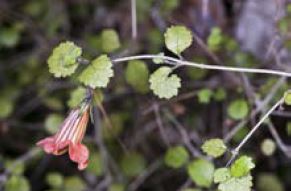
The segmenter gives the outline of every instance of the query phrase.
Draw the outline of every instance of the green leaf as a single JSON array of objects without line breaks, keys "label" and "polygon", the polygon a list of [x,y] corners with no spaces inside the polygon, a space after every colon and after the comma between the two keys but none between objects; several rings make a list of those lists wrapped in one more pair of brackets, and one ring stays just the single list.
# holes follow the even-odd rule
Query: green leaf
[{"label": "green leaf", "polygon": [[216,101],[223,101],[226,97],[226,91],[222,88],[218,88],[215,92],[213,96]]},{"label": "green leaf", "polygon": [[276,145],[272,139],[265,139],[261,144],[261,151],[262,151],[264,155],[269,156],[273,155],[276,149]]},{"label": "green leaf", "polygon": [[213,179],[214,169],[214,165],[210,162],[206,160],[202,159],[199,159],[195,160],[188,165],[187,170],[190,177],[198,186],[209,188],[211,186]]},{"label": "green leaf", "polygon": [[13,111],[14,107],[13,101],[10,98],[6,97],[0,97],[0,103],[1,107],[0,112],[0,119],[2,118],[6,118],[10,116],[10,115]]},{"label": "green leaf", "polygon": [[77,58],[81,56],[82,52],[82,49],[74,44],[75,43],[67,41],[62,43],[61,43],[55,48],[54,49],[48,60],[49,71],[56,77],[64,77],[72,75],[78,67]]},{"label": "green leaf", "polygon": [[239,120],[244,118],[248,115],[249,109],[247,101],[243,99],[238,99],[236,100],[231,102],[229,106],[227,112],[228,110],[228,115],[232,118],[236,120]]},{"label": "green leaf", "polygon": [[3,46],[8,48],[12,48],[17,45],[20,39],[20,31],[17,27],[13,26],[11,27],[1,27],[0,30],[0,46]]},{"label": "green leaf", "polygon": [[288,137],[289,136],[291,136],[291,122],[288,122],[287,125],[286,129]]},{"label": "green leaf", "polygon": [[240,178],[232,178],[224,182],[220,183],[218,187],[219,191],[251,191],[251,187],[253,186],[252,180],[252,176],[248,175]]},{"label": "green leaf", "polygon": [[215,169],[214,176],[214,183],[219,183],[229,180],[231,177],[230,170],[227,168],[220,168],[216,170]]},{"label": "green leaf", "polygon": [[181,80],[177,75],[173,74],[169,76],[172,70],[168,67],[161,67],[155,71],[150,77],[149,82],[150,80],[150,89],[152,89],[155,95],[156,95],[160,98],[164,98],[168,99],[178,94],[178,88],[182,87],[181,86]]},{"label": "green leaf", "polygon": [[218,157],[222,156],[225,152],[227,148],[222,139],[210,139],[208,140],[203,144],[201,148],[202,148],[203,152],[210,156],[217,158]]},{"label": "green leaf", "polygon": [[234,162],[231,166],[230,172],[231,170],[231,175],[234,177],[238,177],[247,176],[245,175],[249,174],[250,170],[254,168],[255,166],[255,164],[253,162],[251,157],[246,156],[242,156]]},{"label": "green leaf", "polygon": [[286,92],[284,96],[284,103],[287,105],[291,105],[291,91],[286,91]]},{"label": "green leaf", "polygon": [[125,191],[125,186],[122,184],[114,183],[110,185],[109,190],[110,191]]},{"label": "green leaf", "polygon": [[12,175],[5,184],[5,189],[3,190],[8,191],[30,191],[30,185],[28,180],[23,176]]},{"label": "green leaf", "polygon": [[201,191],[201,189],[195,188],[187,188],[185,189],[181,190],[183,191]]},{"label": "green leaf", "polygon": [[189,155],[187,150],[182,146],[174,146],[176,147],[169,148],[166,153],[165,157],[164,161],[165,160],[166,165],[173,168],[179,168],[186,164],[189,159]]},{"label": "green leaf", "polygon": [[[154,58],[153,61],[155,64],[161,64],[165,61],[161,58]],[[164,53],[162,52],[157,55],[158,56],[164,56]]]},{"label": "green leaf", "polygon": [[11,160],[7,160],[9,161],[5,161],[5,165],[6,169],[7,169],[14,175],[22,175],[25,170],[25,166],[23,162],[16,163],[16,164],[15,166],[15,161]]},{"label": "green leaf", "polygon": [[198,99],[199,103],[205,103],[203,104],[209,103],[211,98],[213,94],[212,90],[208,89],[205,88],[205,89],[200,90],[198,93]]},{"label": "green leaf", "polygon": [[121,160],[121,168],[123,172],[126,176],[136,176],[140,174],[145,168],[146,166],[146,162],[143,156],[140,154],[136,152],[130,152],[123,156],[123,157]]},{"label": "green leaf", "polygon": [[49,185],[54,188],[59,188],[63,185],[64,179],[62,175],[62,174],[55,172],[50,172],[52,173],[48,173],[46,177],[46,181],[48,184]]},{"label": "green leaf", "polygon": [[109,53],[114,51],[120,48],[120,42],[119,37],[116,31],[112,29],[107,29],[103,30],[101,35],[102,49],[105,53]]},{"label": "green leaf", "polygon": [[130,61],[128,64],[125,72],[126,78],[127,83],[128,83],[137,91],[141,93],[147,93],[149,90],[149,86],[148,82],[149,78],[149,71],[145,62],[138,60],[133,60],[135,61]]},{"label": "green leaf", "polygon": [[67,103],[67,104],[70,108],[74,108],[80,105],[80,104],[86,96],[86,89],[82,87],[79,87],[75,89],[70,93],[70,98]]},{"label": "green leaf", "polygon": [[84,181],[83,180],[76,176],[69,176],[71,177],[66,177],[64,181],[64,187],[63,191],[80,191],[85,189],[86,187],[86,185]]},{"label": "green leaf", "polygon": [[260,173],[257,179],[257,183],[256,186],[258,191],[284,191],[284,187],[282,183],[278,177],[270,173],[262,173],[261,175]]},{"label": "green leaf", "polygon": [[223,40],[223,36],[220,28],[216,27],[215,27],[213,28],[212,28],[211,32],[207,40],[207,44],[210,50],[215,51],[217,51],[220,47],[221,43],[222,45]]},{"label": "green leaf", "polygon": [[165,39],[165,43],[167,48],[171,51],[177,55],[180,55],[181,53],[182,52],[192,44],[192,34],[190,30],[183,26],[173,26],[169,28],[168,28],[165,34],[164,33]]},{"label": "green leaf", "polygon": [[110,76],[111,78],[114,74],[112,68],[112,64],[110,60],[107,55],[102,55],[97,58],[93,60],[91,64],[80,74],[79,78],[80,82],[81,82],[87,86],[92,87],[90,88],[102,87],[106,87],[109,82]]},{"label": "green leaf", "polygon": [[44,125],[46,130],[51,134],[55,134],[58,130],[60,126],[64,120],[64,117],[62,115],[58,114],[51,114],[46,117]]},{"label": "green leaf", "polygon": [[102,158],[100,154],[101,153],[95,152],[91,153],[90,156],[89,161],[90,161],[86,170],[97,176],[101,176],[103,173],[103,165]]}]

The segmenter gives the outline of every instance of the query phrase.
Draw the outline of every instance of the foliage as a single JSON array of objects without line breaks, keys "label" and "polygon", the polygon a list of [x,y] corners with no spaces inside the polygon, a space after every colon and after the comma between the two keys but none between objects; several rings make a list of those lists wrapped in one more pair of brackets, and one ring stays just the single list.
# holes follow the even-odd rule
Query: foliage
[{"label": "foliage", "polygon": [[123,172],[126,176],[136,176],[140,174],[145,168],[146,166],[146,162],[143,156],[140,154],[136,152],[130,152],[132,153],[128,153],[122,157],[121,162],[121,168]]},{"label": "foliage", "polygon": [[78,67],[77,58],[81,56],[82,52],[82,49],[74,44],[73,42],[67,42],[60,43],[53,51],[48,60],[49,71],[56,77],[64,77],[72,75]]},{"label": "foliage", "polygon": [[204,143],[201,148],[202,148],[203,152],[210,156],[211,156],[216,158],[222,156],[225,152],[227,148],[223,141],[224,140],[219,139],[215,138],[217,139],[212,139],[208,140],[205,142]]},{"label": "foliage", "polygon": [[249,111],[248,105],[246,101],[243,99],[238,99],[233,101],[232,101],[229,106],[228,109],[228,115],[232,118],[236,120],[242,119],[246,117]]},{"label": "foliage", "polygon": [[271,139],[265,139],[261,144],[261,150],[263,153],[264,154],[267,156],[270,156],[274,154],[272,153],[274,153],[276,149],[276,145],[274,141]]},{"label": "foliage", "polygon": [[219,183],[229,180],[231,177],[230,170],[227,168],[218,168],[220,169],[216,169],[214,173],[214,183]]},{"label": "foliage", "polygon": [[165,156],[165,162],[167,166],[174,168],[179,168],[185,165],[186,163],[189,159],[189,155],[187,150],[182,146],[176,146],[168,149]]},{"label": "foliage", "polygon": [[112,29],[106,29],[102,31],[101,37],[102,45],[102,49],[105,53],[109,53],[114,51],[117,50],[120,46],[120,42],[119,37],[116,31]]},{"label": "foliage", "polygon": [[145,62],[137,60],[135,61],[130,61],[127,66],[125,73],[127,83],[129,83],[134,89],[140,93],[147,93],[149,89],[148,78],[149,80],[149,71]]},{"label": "foliage", "polygon": [[191,179],[192,180],[199,186],[208,188],[211,186],[213,179],[214,169],[214,165],[210,162],[206,160],[202,159],[196,159],[189,164],[187,168],[188,173]]},{"label": "foliage", "polygon": [[110,77],[114,76],[113,75],[112,64],[110,60],[107,55],[101,55],[93,60],[91,64],[85,69],[82,72],[79,77],[80,82],[84,83],[83,84],[92,88],[101,87],[106,87],[109,82]]},{"label": "foliage", "polygon": [[221,191],[234,191],[232,190],[241,191],[251,191],[251,187],[253,186],[252,181],[252,176],[249,175],[238,178],[231,178],[226,181],[223,182],[219,184],[218,189]]},{"label": "foliage", "polygon": [[164,33],[165,39],[165,43],[167,48],[172,52],[178,55],[179,55],[187,48],[192,44],[192,36],[191,31],[189,31],[186,27],[182,26],[173,26],[169,28],[168,28],[165,34]]},{"label": "foliage", "polygon": [[247,156],[241,156],[240,158],[235,161],[232,165],[230,169],[231,175],[234,177],[240,177],[248,175],[251,169],[253,169],[255,166],[256,165],[252,162],[252,158]]},{"label": "foliage", "polygon": [[152,89],[155,95],[156,95],[160,98],[164,98],[168,99],[178,94],[178,90],[181,86],[181,79],[175,74],[169,74],[172,72],[171,68],[167,67],[161,67],[158,69],[152,74],[151,75],[149,80],[150,84],[150,89]]}]

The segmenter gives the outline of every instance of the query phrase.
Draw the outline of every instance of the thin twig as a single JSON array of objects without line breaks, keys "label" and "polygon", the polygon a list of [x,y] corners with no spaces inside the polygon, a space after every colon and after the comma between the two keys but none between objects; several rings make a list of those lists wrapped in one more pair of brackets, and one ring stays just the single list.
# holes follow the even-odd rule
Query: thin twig
[{"label": "thin twig", "polygon": [[136,0],[131,0],[131,11],[132,27],[132,38],[135,39],[137,38],[137,21],[136,6]]},{"label": "thin twig", "polygon": [[283,103],[284,99],[284,97],[282,97],[277,103],[273,105],[271,109],[265,113],[265,114],[253,128],[244,138],[240,143],[232,152],[232,156],[230,160],[228,162],[226,166],[229,166],[233,161],[239,153],[240,150],[244,145],[252,136],[260,126],[269,116],[277,107]]},{"label": "thin twig", "polygon": [[205,64],[192,62],[188,61],[180,60],[172,57],[159,55],[150,55],[144,54],[146,55],[141,55],[125,57],[121,58],[114,59],[111,61],[117,63],[122,62],[126,62],[131,60],[146,59],[154,59],[154,58],[166,60],[174,62],[172,65],[176,66],[178,64],[182,66],[188,66],[202,69],[215,70],[229,71],[236,72],[252,73],[263,74],[268,74],[282,76],[291,77],[291,73],[276,70],[264,69],[240,68],[242,67],[230,67],[226,66],[212,65]]}]

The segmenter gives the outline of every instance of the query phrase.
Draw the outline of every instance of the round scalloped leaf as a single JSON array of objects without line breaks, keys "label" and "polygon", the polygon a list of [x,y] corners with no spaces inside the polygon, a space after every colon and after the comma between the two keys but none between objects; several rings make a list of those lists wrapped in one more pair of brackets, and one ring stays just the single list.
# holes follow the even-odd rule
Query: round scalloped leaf
[{"label": "round scalloped leaf", "polygon": [[232,165],[230,169],[232,177],[240,177],[248,175],[251,169],[252,169],[256,166],[255,165],[253,162],[251,157],[245,156],[241,156],[240,158],[235,161]]},{"label": "round scalloped leaf", "polygon": [[219,184],[218,188],[219,190],[220,191],[251,191],[251,189],[253,185],[252,180],[252,176],[248,175],[240,178],[232,178]]},{"label": "round scalloped leaf", "polygon": [[216,170],[215,169],[214,176],[214,183],[220,183],[225,181],[231,178],[230,170],[227,168],[220,168]]},{"label": "round scalloped leaf", "polygon": [[205,142],[204,143],[201,148],[202,148],[203,152],[210,156],[217,158],[218,157],[222,156],[225,152],[227,148],[224,143],[223,140],[219,139],[210,139]]},{"label": "round scalloped leaf", "polygon": [[108,53],[112,52],[116,50],[120,47],[120,42],[119,37],[116,31],[112,29],[106,29],[104,30],[103,30],[101,35],[102,49],[104,52]]},{"label": "round scalloped leaf", "polygon": [[259,174],[259,176],[255,179],[257,179],[256,184],[256,190],[261,191],[285,191],[284,186],[279,178],[275,175],[271,173],[261,173],[263,174]]},{"label": "round scalloped leaf", "polygon": [[149,71],[145,62],[138,60],[133,60],[135,61],[130,61],[127,66],[125,73],[127,83],[128,83],[137,91],[141,93],[147,93],[149,90],[149,86],[148,82],[149,76]]},{"label": "round scalloped leaf", "polygon": [[46,181],[48,184],[49,185],[54,188],[59,188],[63,185],[64,179],[62,175],[63,174],[61,174],[57,172],[50,172],[52,173],[48,173],[46,177]]},{"label": "round scalloped leaf", "polygon": [[62,115],[58,114],[51,114],[47,116],[45,120],[45,124],[44,124],[46,131],[47,131],[51,134],[53,134],[57,132],[61,124],[64,120],[64,117]]},{"label": "round scalloped leaf", "polygon": [[97,87],[106,87],[109,82],[110,76],[111,78],[114,74],[113,70],[112,69],[112,63],[108,56],[106,55],[102,55],[92,61],[92,63],[83,70],[79,77],[79,81],[83,83],[85,85],[95,89]]},{"label": "round scalloped leaf", "polygon": [[161,67],[155,71],[150,77],[149,82],[150,80],[150,89],[152,89],[155,95],[156,95],[160,98],[164,98],[168,99],[178,94],[178,88],[182,87],[181,86],[181,80],[177,75],[173,74],[169,76],[172,70],[168,67]]},{"label": "round scalloped leaf", "polygon": [[228,107],[227,111],[229,116],[233,119],[235,120],[239,120],[244,118],[248,115],[249,109],[247,101],[243,99],[238,99],[233,101],[232,101]]},{"label": "round scalloped leaf", "polygon": [[181,53],[182,52],[192,44],[192,35],[191,31],[184,26],[173,26],[169,28],[168,28],[165,34],[164,33],[165,38],[165,42],[166,46],[169,50],[177,55],[180,55]]},{"label": "round scalloped leaf", "polygon": [[70,93],[70,98],[67,103],[67,104],[70,108],[74,108],[80,105],[80,104],[86,96],[86,89],[82,87],[79,87],[75,89]]},{"label": "round scalloped leaf", "polygon": [[49,71],[56,77],[64,77],[69,76],[74,73],[78,66],[77,59],[77,58],[81,56],[82,52],[82,49],[74,44],[75,43],[67,41],[62,43],[61,43],[55,48],[54,49],[48,60]]},{"label": "round scalloped leaf", "polygon": [[211,186],[213,179],[214,169],[214,165],[210,162],[206,160],[202,159],[199,159],[195,160],[188,165],[187,170],[190,177],[198,186],[209,188]]},{"label": "round scalloped leaf", "polygon": [[136,176],[140,174],[145,168],[146,166],[146,162],[143,156],[143,155],[140,154],[136,152],[130,152],[123,156],[123,157],[121,160],[121,168],[123,172],[125,175],[130,177],[132,176]]},{"label": "round scalloped leaf", "polygon": [[174,146],[176,147],[169,148],[166,153],[165,157],[164,161],[165,160],[166,165],[173,168],[179,168],[186,164],[189,159],[189,155],[187,150],[182,146]]},{"label": "round scalloped leaf", "polygon": [[8,180],[8,181],[5,182],[5,189],[3,190],[8,191],[14,191],[18,190],[25,191],[29,191],[30,189],[30,185],[28,180],[23,176],[12,175]]},{"label": "round scalloped leaf", "polygon": [[269,156],[273,155],[276,149],[276,145],[274,141],[271,139],[265,139],[261,144],[261,151],[262,151],[264,155]]}]

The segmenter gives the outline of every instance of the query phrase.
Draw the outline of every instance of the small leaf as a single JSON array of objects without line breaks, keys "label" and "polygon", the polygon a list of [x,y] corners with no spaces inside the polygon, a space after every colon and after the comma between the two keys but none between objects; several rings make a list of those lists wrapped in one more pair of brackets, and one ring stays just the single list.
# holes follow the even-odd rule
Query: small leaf
[{"label": "small leaf", "polygon": [[284,96],[284,103],[287,105],[291,105],[291,91],[286,91],[286,92]]},{"label": "small leaf", "polygon": [[216,101],[223,101],[226,97],[226,91],[222,88],[218,88],[215,92],[213,96]]},{"label": "small leaf", "polygon": [[[161,58],[154,58],[153,61],[155,64],[161,64],[165,61]],[[164,53],[162,52],[157,55],[158,56],[164,56]]]},{"label": "small leaf", "polygon": [[109,190],[110,191],[125,191],[125,186],[122,184],[114,183],[110,185]]},{"label": "small leaf", "polygon": [[130,61],[127,66],[125,74],[127,83],[128,83],[136,90],[141,93],[147,93],[149,90],[149,86],[148,82],[149,78],[149,71],[145,62],[137,60],[133,61]]},{"label": "small leaf", "polygon": [[183,26],[173,26],[169,28],[168,28],[165,34],[164,33],[165,39],[165,43],[167,48],[171,51],[177,55],[180,55],[181,53],[182,52],[192,44],[192,34],[190,30]]},{"label": "small leaf", "polygon": [[30,185],[28,180],[23,176],[12,175],[5,184],[5,189],[3,190],[8,191],[30,191]]},{"label": "small leaf", "polygon": [[102,49],[105,53],[109,53],[114,51],[117,50],[120,46],[120,42],[119,37],[116,31],[112,29],[106,29],[102,31],[101,37],[102,45]]},{"label": "small leaf", "polygon": [[101,176],[103,172],[104,168],[103,170],[103,165],[102,158],[100,154],[101,153],[95,152],[93,152],[90,156],[89,161],[92,161],[88,163],[87,171],[88,171],[97,176]]},{"label": "small leaf", "polygon": [[261,151],[262,151],[264,155],[269,156],[273,155],[276,149],[276,145],[272,139],[265,139],[261,144]]},{"label": "small leaf", "polygon": [[199,103],[203,103],[204,104],[209,103],[213,93],[210,89],[205,89],[207,88],[200,90],[198,93],[198,99]]},{"label": "small leaf", "polygon": [[207,40],[207,44],[209,48],[209,49],[215,51],[219,49],[221,44],[222,44],[223,40],[223,36],[220,28],[216,27],[215,27],[213,28],[212,28],[211,32]]},{"label": "small leaf", "polygon": [[89,86],[92,88],[101,87],[106,87],[109,82],[110,77],[112,77],[114,73],[113,72],[112,68],[112,64],[110,60],[107,55],[102,55],[92,61],[92,63],[80,74],[79,79],[84,85]]},{"label": "small leaf", "polygon": [[51,134],[53,134],[57,132],[61,124],[64,120],[64,117],[62,115],[58,114],[50,114],[50,116],[49,114],[45,120],[45,124],[44,125],[46,130]]},{"label": "small leaf", "polygon": [[273,174],[269,173],[262,173],[261,175],[260,173],[257,179],[256,186],[258,191],[283,191],[285,190],[283,185],[279,178]]},{"label": "small leaf", "polygon": [[14,104],[12,100],[5,96],[6,97],[0,97],[0,103],[1,107],[0,112],[0,119],[9,117],[11,113],[12,113],[14,108]]},{"label": "small leaf", "polygon": [[196,160],[195,160],[188,165],[187,170],[190,177],[198,186],[209,188],[211,185],[213,180],[214,166],[212,163],[206,160],[202,159],[198,159]]},{"label": "small leaf", "polygon": [[48,173],[48,175],[46,177],[46,181],[48,184],[49,185],[54,188],[60,188],[63,184],[64,180],[62,175],[60,173],[54,172],[50,172],[52,173]]},{"label": "small leaf", "polygon": [[125,154],[121,160],[121,168],[125,175],[130,176],[136,176],[140,174],[145,168],[146,166],[146,162],[144,158],[141,154],[134,152],[130,152],[132,153],[127,153],[126,156]]},{"label": "small leaf", "polygon": [[216,170],[215,169],[214,176],[214,183],[220,183],[226,181],[231,178],[230,170],[227,168],[220,168]]},{"label": "small leaf", "polygon": [[218,157],[222,156],[225,152],[227,148],[224,143],[222,139],[212,139],[208,140],[203,144],[201,148],[202,148],[203,152],[210,156],[217,158]]},{"label": "small leaf", "polygon": [[67,104],[70,108],[74,108],[80,105],[80,104],[86,96],[86,89],[82,87],[79,87],[75,89],[70,93],[70,98],[67,103]]},{"label": "small leaf", "polygon": [[172,70],[168,67],[161,67],[155,71],[150,77],[149,82],[150,80],[150,89],[152,89],[155,95],[156,95],[160,98],[164,98],[168,99],[178,94],[178,88],[182,87],[181,86],[181,80],[177,75],[173,74],[169,76]]},{"label": "small leaf", "polygon": [[251,157],[246,156],[242,156],[233,163],[230,170],[231,171],[231,175],[234,177],[240,177],[248,175],[251,169],[252,169],[256,166],[255,165],[253,162]]},{"label": "small leaf", "polygon": [[78,191],[85,190],[86,186],[85,182],[80,178],[76,176],[69,176],[71,177],[66,177],[64,181],[64,188],[61,190],[66,191]]},{"label": "small leaf", "polygon": [[249,109],[248,105],[246,101],[247,100],[242,99],[238,99],[234,101],[229,105],[227,112],[228,110],[228,115],[232,118],[236,120],[242,119],[246,117],[248,115]]},{"label": "small leaf", "polygon": [[167,166],[174,168],[179,168],[186,164],[186,163],[189,159],[189,155],[187,150],[182,146],[177,146],[175,147],[169,148],[166,153],[165,158],[165,162]]},{"label": "small leaf", "polygon": [[248,175],[240,178],[232,178],[219,184],[218,188],[219,190],[220,191],[251,191],[251,189],[253,185],[252,180],[252,176]]},{"label": "small leaf", "polygon": [[69,76],[74,73],[78,66],[77,59],[77,58],[81,56],[82,52],[81,48],[77,46],[72,42],[67,41],[67,42],[60,43],[53,51],[49,58],[48,59],[49,71],[56,77],[64,77]]}]

